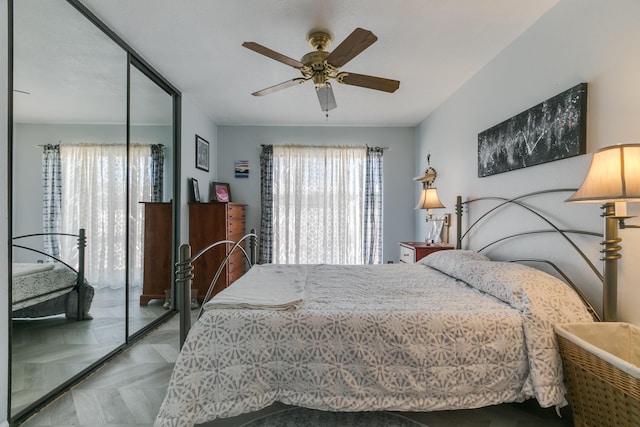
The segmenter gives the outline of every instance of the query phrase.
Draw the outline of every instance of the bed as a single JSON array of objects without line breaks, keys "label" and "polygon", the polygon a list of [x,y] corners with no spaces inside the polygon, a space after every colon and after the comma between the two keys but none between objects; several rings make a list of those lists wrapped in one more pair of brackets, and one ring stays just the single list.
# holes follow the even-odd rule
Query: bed
[{"label": "bed", "polygon": [[569,284],[543,271],[522,264],[492,261],[478,252],[462,249],[435,252],[416,264],[392,264],[369,266],[303,265],[257,265],[203,306],[203,313],[189,333],[174,368],[167,393],[156,420],[155,426],[187,426],[258,410],[277,402],[321,410],[344,411],[384,410],[421,411],[474,408],[535,398],[542,407],[566,405],[561,363],[553,328],[554,323],[594,321],[594,311]]},{"label": "bed", "polygon": [[[63,314],[69,319],[83,320],[91,319],[89,312],[94,292],[93,287],[88,284],[84,277],[84,249],[86,245],[86,239],[83,228],[77,234],[55,233],[39,233],[13,237],[13,247],[42,255],[52,262],[22,263],[12,263],[12,318],[35,318]],[[78,257],[80,265],[77,269],[54,256],[33,248],[16,243],[25,239],[44,236],[53,234],[78,239]]]}]

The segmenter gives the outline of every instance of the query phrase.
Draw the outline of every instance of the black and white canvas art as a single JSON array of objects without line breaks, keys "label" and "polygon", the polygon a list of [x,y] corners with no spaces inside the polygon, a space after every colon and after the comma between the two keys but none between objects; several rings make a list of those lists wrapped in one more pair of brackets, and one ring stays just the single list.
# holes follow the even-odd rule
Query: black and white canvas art
[{"label": "black and white canvas art", "polygon": [[478,176],[483,177],[578,155],[586,153],[586,127],[587,83],[581,83],[509,119],[478,134]]}]

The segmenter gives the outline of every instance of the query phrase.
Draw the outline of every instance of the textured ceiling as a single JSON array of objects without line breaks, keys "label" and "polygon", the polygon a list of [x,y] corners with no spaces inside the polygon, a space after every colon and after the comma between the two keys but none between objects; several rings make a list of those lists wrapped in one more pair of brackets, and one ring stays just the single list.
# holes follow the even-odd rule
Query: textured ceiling
[{"label": "textured ceiling", "polygon": [[[82,0],[82,2],[216,123],[222,125],[370,125],[413,126],[420,122],[459,87],[554,5],[559,0],[402,0],[398,1],[344,0],[245,0],[241,1],[203,0]],[[101,99],[105,110],[110,102],[120,106],[123,93],[113,85],[122,77],[122,55],[101,41],[102,35],[83,35],[91,30],[85,25],[76,25],[74,16],[60,17],[58,11],[50,10],[42,22],[16,25],[17,34],[27,38],[26,47],[16,47],[16,66],[23,66],[24,78],[16,78],[16,89],[30,91],[32,95],[16,94],[16,117],[26,121],[43,120],[53,103],[57,112],[49,121],[91,121],[88,107],[74,108],[74,86],[72,81],[46,89],[29,73],[36,39],[57,29],[72,32],[64,36],[44,36],[46,40],[66,43],[65,48],[44,48],[38,56],[38,67],[47,67],[46,63],[73,62],[87,65],[74,80],[79,88],[83,78],[96,78],[91,59],[102,53],[111,61],[99,68],[101,73],[117,75],[111,81],[104,75],[96,76],[103,84],[89,83],[82,92]],[[334,35],[332,50],[357,27],[371,30],[379,40],[345,66],[341,70],[400,80],[400,88],[393,94],[334,83],[333,87],[338,107],[325,118],[310,81],[263,97],[251,97],[252,92],[300,76],[297,70],[241,47],[243,41],[254,41],[292,58],[299,59],[310,50],[305,36],[312,29],[327,29]],[[27,9],[35,4],[51,4],[51,0],[20,0],[15,7]],[[54,103],[47,101],[62,89],[66,92]],[[28,116],[36,104],[41,110],[38,118]],[[21,97],[31,97],[31,107],[20,103]],[[36,99],[42,90],[47,99]],[[75,24],[65,25],[64,19],[71,19]],[[104,112],[100,121],[108,121]],[[115,113],[111,121],[119,121]],[[98,43],[102,48],[91,48]]]}]

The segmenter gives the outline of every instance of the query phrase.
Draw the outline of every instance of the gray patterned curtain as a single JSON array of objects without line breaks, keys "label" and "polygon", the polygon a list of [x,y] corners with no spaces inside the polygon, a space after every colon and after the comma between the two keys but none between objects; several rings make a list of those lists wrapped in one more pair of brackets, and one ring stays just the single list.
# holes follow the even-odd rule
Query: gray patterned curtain
[{"label": "gray patterned curtain", "polygon": [[152,187],[151,202],[163,202],[163,175],[165,155],[164,146],[160,144],[151,144],[151,169]]},{"label": "gray patterned curtain", "polygon": [[[45,145],[42,160],[42,178],[43,200],[43,233],[61,233],[61,201],[62,197],[61,182],[61,170],[60,149],[60,145]],[[59,236],[44,236],[44,251],[58,258],[60,257]],[[54,259],[49,259],[52,263]]]},{"label": "gray patterned curtain", "polygon": [[367,147],[367,156],[365,190],[363,255],[365,264],[378,264],[382,263],[383,257],[382,235],[383,205],[383,154],[384,149],[380,147]]},{"label": "gray patterned curtain", "polygon": [[261,218],[260,244],[259,257],[259,263],[272,263],[272,258],[273,230],[272,226],[273,216],[273,145],[263,145],[260,157],[261,173],[261,209],[262,213]]}]

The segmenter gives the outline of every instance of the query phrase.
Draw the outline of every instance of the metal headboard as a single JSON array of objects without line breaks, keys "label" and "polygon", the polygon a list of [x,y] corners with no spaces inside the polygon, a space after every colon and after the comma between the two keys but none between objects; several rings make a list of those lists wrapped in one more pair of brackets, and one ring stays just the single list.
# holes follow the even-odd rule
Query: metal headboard
[{"label": "metal headboard", "polygon": [[[233,245],[219,266],[214,277],[209,286],[203,301],[206,302],[210,297],[215,285],[233,253],[238,249],[242,252],[250,268],[256,263],[257,255],[256,247],[257,245],[257,236],[252,228],[251,232],[245,235],[237,241],[225,240],[218,241],[211,244],[202,249],[192,257],[191,254],[191,246],[187,244],[180,245],[179,260],[176,264],[175,292],[178,297],[178,306],[180,313],[180,349],[183,345],[191,325],[191,309],[190,305],[191,297],[191,288],[194,268],[193,263],[199,258],[211,249],[220,245]],[[249,243],[250,256],[242,245],[247,239]],[[202,305],[198,314],[198,318],[203,314],[204,304]]]},{"label": "metal headboard", "polygon": [[[533,192],[510,198],[493,196],[476,198],[463,201],[461,196],[457,197],[456,205],[457,231],[456,248],[460,250],[463,246],[463,241],[473,229],[497,211],[507,206],[516,206],[525,210],[537,217],[549,226],[549,228],[536,230],[531,230],[505,235],[487,243],[476,251],[481,252],[497,244],[511,239],[538,234],[552,233],[561,236],[586,264],[601,283],[605,285],[604,276],[580,247],[576,243],[572,237],[574,235],[592,236],[602,239],[604,234],[590,231],[571,229],[563,229],[558,226],[538,209],[527,204],[523,200],[535,196],[557,193],[563,193],[575,192],[577,189],[561,188]],[[520,258],[507,260],[515,262],[543,263],[554,269],[576,292],[582,300],[589,311],[596,320],[601,321],[600,316],[583,292],[556,264],[546,259],[532,258]],[[467,227],[466,231],[462,232],[462,218],[464,207],[473,203],[487,200],[491,200],[499,202],[483,213],[472,223]]]}]

